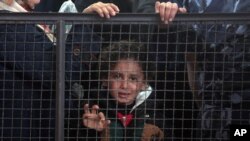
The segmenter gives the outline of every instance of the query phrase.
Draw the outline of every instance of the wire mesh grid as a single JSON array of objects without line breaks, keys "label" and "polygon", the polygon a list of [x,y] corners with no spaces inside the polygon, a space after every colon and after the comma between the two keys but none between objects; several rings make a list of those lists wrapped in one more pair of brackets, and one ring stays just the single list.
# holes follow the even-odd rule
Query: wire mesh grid
[{"label": "wire mesh grid", "polygon": [[[239,24],[233,24],[229,21],[218,22],[214,21],[199,23],[199,21],[192,22],[188,21],[174,22],[169,25],[158,25],[158,23],[141,23],[125,21],[117,23],[113,22],[65,22],[62,27],[54,22],[36,21],[21,23],[0,23],[0,51],[1,55],[0,70],[0,132],[1,140],[56,140],[55,136],[60,136],[64,140],[86,140],[103,141],[117,140],[228,140],[230,136],[230,126],[234,124],[249,124],[249,71],[249,40],[247,26]],[[58,104],[61,95],[64,103]],[[70,28],[70,33],[63,33],[68,30],[63,27]],[[58,118],[64,119],[61,123],[57,122]],[[63,113],[59,113],[58,108],[62,109]],[[63,95],[57,92],[62,89]],[[47,28],[53,26],[54,31]],[[63,130],[63,134],[59,134],[60,130]]]}]

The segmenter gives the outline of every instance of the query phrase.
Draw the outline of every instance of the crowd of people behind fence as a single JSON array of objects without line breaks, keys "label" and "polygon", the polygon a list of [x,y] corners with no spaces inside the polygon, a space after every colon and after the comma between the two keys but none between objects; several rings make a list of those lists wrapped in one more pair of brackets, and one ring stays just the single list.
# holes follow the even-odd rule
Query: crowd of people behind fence
[{"label": "crowd of people behind fence", "polygon": [[[155,139],[159,140],[176,139],[181,136],[191,137],[200,140],[214,140],[228,139],[230,135],[229,128],[231,124],[244,124],[249,125],[250,113],[249,105],[250,99],[249,82],[250,78],[248,74],[250,64],[249,51],[249,25],[237,25],[225,24],[217,25],[209,24],[203,25],[198,23],[190,27],[190,35],[181,34],[180,38],[175,36],[168,38],[154,36],[148,39],[153,40],[157,37],[159,42],[185,42],[188,36],[188,41],[197,41],[202,42],[197,54],[193,49],[192,43],[188,47],[188,54],[183,53],[182,47],[173,46],[167,49],[163,47],[152,45],[151,48],[146,48],[141,44],[125,41],[115,37],[113,40],[120,43],[106,44],[100,44],[104,40],[110,40],[110,35],[102,40],[98,34],[93,35],[93,31],[99,34],[101,29],[88,27],[84,25],[72,25],[66,40],[65,69],[65,108],[70,110],[65,112],[65,118],[72,119],[65,122],[65,134],[71,140],[87,140],[100,138],[102,140],[141,140],[141,138],[146,140]],[[56,70],[55,66],[56,40],[55,36],[49,32],[49,28],[45,25],[39,24],[7,24],[0,23],[0,30],[0,119],[0,138],[4,140],[38,140],[55,140],[55,115],[56,99],[55,90]],[[108,19],[121,13],[158,13],[160,19],[166,25],[171,24],[177,14],[192,13],[237,13],[250,11],[250,1],[244,0],[224,0],[219,2],[215,0],[165,0],[160,1],[150,0],[105,0],[101,1],[85,0],[74,0],[75,8],[79,13],[93,13]],[[0,12],[32,12],[41,0],[0,0]],[[102,83],[93,88],[100,91],[82,96],[78,89],[86,86],[82,83],[84,73],[96,66],[102,70],[107,70],[98,75]],[[161,90],[173,90],[178,89],[186,91],[179,97],[191,96],[191,103],[182,104],[177,101],[171,105],[169,100],[153,103],[153,99],[168,99],[178,98],[178,92],[155,91],[152,89]],[[172,115],[171,110],[167,112],[155,111],[150,107],[163,110],[174,108],[178,108],[183,110],[191,108],[199,109],[197,115],[188,117],[182,115],[184,111],[179,115]],[[159,81],[151,83],[147,66],[141,62],[151,57],[160,64],[154,69],[157,74],[155,79]],[[190,124],[188,128],[196,127],[195,135],[171,130],[185,128],[182,118],[196,119],[195,126]],[[168,62],[177,62],[171,55],[167,56],[167,52],[182,52],[178,58],[183,63],[175,64]],[[153,49],[153,53],[157,47],[162,49],[157,58],[153,55],[147,56],[143,53]],[[106,65],[110,53],[115,64]],[[91,67],[93,60],[104,63]],[[156,32],[155,27],[148,27],[152,32]],[[175,74],[185,70],[188,74]],[[150,117],[155,117],[164,121],[156,121]],[[131,50],[142,53],[129,54]],[[160,32],[167,32],[163,25]],[[81,100],[80,105],[83,109],[79,110],[79,104],[77,100]],[[187,75],[188,82],[183,81]],[[111,30],[112,26],[104,30]],[[142,37],[139,41],[146,39]],[[196,105],[192,107],[194,101]]]}]

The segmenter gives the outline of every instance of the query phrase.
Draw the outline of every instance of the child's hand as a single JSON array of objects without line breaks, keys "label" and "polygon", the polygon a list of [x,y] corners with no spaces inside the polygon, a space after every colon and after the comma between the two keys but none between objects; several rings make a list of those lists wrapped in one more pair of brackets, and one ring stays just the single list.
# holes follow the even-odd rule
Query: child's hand
[{"label": "child's hand", "polygon": [[90,105],[86,104],[84,106],[84,113],[82,119],[83,117],[83,122],[84,126],[88,127],[89,128],[94,129],[98,131],[102,131],[110,124],[110,120],[106,120],[105,115],[101,112],[98,113],[99,107],[98,105],[93,105],[90,111],[89,106]]},{"label": "child's hand", "polygon": [[92,4],[83,10],[83,13],[98,13],[100,17],[104,17],[109,18],[112,16],[115,16],[118,12],[119,14],[119,10],[118,6],[114,5],[116,4],[110,3],[97,2],[97,3]]}]

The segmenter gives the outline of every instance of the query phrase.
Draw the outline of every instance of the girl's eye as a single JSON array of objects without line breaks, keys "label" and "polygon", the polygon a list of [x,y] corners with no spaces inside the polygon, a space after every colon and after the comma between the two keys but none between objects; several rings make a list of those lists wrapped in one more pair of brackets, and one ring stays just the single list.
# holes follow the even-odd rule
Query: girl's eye
[{"label": "girl's eye", "polygon": [[129,78],[131,79],[129,80],[133,81],[137,81],[138,80],[137,77],[133,76]]},{"label": "girl's eye", "polygon": [[115,73],[113,76],[114,79],[120,79],[121,77],[122,76],[118,73]]}]

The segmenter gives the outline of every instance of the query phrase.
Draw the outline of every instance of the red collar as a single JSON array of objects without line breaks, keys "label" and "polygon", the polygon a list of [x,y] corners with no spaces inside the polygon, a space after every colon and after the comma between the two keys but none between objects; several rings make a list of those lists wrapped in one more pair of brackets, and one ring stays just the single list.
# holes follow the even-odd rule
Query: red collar
[{"label": "red collar", "polygon": [[133,115],[132,114],[124,115],[122,113],[118,112],[117,114],[117,118],[119,118],[122,123],[124,127],[127,127],[131,122],[133,118]]}]

